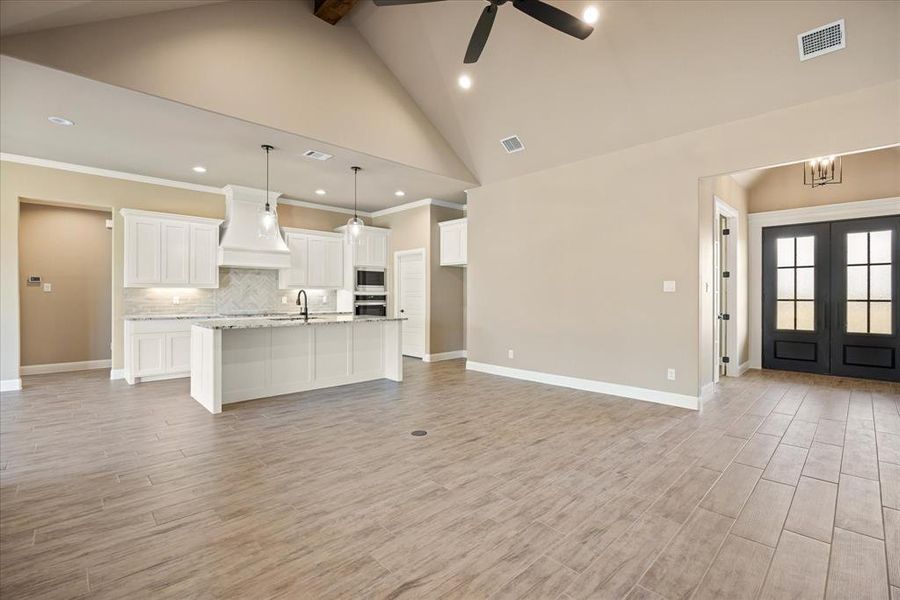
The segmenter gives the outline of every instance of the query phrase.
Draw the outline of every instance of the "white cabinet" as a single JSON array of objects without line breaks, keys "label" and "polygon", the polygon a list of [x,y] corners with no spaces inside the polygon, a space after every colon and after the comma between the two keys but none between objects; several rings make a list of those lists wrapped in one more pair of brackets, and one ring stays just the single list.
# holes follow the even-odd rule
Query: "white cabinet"
[{"label": "white cabinet", "polygon": [[[388,256],[388,238],[390,230],[366,226],[350,246],[352,254],[352,267],[368,267],[387,268]],[[337,229],[343,233],[347,226],[342,226]]]},{"label": "white cabinet", "polygon": [[124,287],[196,287],[213,288],[218,286],[217,252],[220,220],[126,209],[121,209],[125,224],[125,254]]},{"label": "white cabinet", "polygon": [[144,380],[152,380],[187,377],[191,369],[191,326],[198,319],[163,319],[141,320],[126,319],[124,328],[125,346],[124,375],[129,384],[134,384]]},{"label": "white cabinet", "polygon": [[344,250],[342,235],[333,233],[299,229],[284,228],[285,240],[290,250],[291,268],[279,270],[279,289],[312,288],[342,288],[344,281],[343,272]]},{"label": "white cabinet", "polygon": [[440,229],[440,264],[443,266],[465,266],[467,263],[467,219],[463,218],[439,223]]}]

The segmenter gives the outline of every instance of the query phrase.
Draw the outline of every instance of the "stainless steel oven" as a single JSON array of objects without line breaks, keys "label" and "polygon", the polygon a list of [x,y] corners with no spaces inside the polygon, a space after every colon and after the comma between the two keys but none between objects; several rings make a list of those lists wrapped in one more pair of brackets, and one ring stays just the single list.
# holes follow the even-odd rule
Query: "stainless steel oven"
[{"label": "stainless steel oven", "polygon": [[357,294],[354,303],[354,314],[358,316],[386,316],[386,296],[382,295],[365,295]]},{"label": "stainless steel oven", "polygon": [[355,268],[354,290],[358,292],[367,292],[386,293],[386,274],[384,269],[364,268]]}]

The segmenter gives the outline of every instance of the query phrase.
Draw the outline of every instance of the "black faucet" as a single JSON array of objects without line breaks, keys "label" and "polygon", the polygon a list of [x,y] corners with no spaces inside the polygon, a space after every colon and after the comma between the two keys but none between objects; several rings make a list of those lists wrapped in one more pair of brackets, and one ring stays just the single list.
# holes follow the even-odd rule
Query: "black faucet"
[{"label": "black faucet", "polygon": [[296,304],[301,307],[301,294],[305,301],[302,303],[303,309],[304,322],[308,322],[309,317],[308,308],[308,299],[307,294],[305,290],[301,289],[298,293]]}]

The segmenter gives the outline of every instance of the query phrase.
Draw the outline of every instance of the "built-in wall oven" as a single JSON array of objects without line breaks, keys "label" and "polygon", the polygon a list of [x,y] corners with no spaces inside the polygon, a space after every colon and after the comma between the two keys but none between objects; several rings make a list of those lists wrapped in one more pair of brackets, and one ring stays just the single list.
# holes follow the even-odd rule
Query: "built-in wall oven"
[{"label": "built-in wall oven", "polygon": [[386,316],[386,310],[387,304],[385,295],[356,294],[354,304],[354,314],[358,316]]},{"label": "built-in wall oven", "polygon": [[354,288],[356,292],[386,293],[386,276],[385,269],[365,268],[355,268]]}]

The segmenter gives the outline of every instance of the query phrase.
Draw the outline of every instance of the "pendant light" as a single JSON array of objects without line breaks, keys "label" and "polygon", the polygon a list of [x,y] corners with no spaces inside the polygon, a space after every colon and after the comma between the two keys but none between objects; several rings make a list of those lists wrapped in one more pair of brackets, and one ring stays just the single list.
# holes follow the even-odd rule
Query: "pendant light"
[{"label": "pendant light", "polygon": [[277,221],[277,216],[275,208],[270,205],[269,196],[269,152],[275,148],[268,144],[264,144],[260,147],[265,150],[266,156],[266,200],[264,206],[258,209],[258,237],[266,239],[274,239],[277,235],[278,226]]},{"label": "pendant light", "polygon": [[358,238],[364,227],[364,222],[357,216],[357,193],[358,173],[362,168],[358,166],[352,166],[351,168],[354,173],[354,216],[347,223],[346,234],[347,240],[351,242],[357,238]]}]

